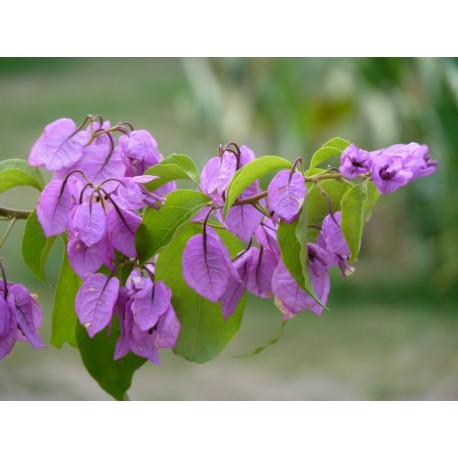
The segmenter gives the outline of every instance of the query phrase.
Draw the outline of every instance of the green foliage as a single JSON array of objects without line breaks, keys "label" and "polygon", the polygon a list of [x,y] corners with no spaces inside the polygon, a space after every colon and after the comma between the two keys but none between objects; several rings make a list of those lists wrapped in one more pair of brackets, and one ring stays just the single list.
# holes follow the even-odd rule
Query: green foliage
[{"label": "green foliage", "polygon": [[72,269],[69,263],[66,252],[64,253],[62,265],[56,287],[53,310],[52,321],[52,329],[51,344],[60,349],[64,343],[68,343],[73,346],[76,346],[75,328],[77,321],[74,302],[78,290],[81,285],[81,280],[78,276]]},{"label": "green foliage", "polygon": [[282,169],[292,168],[292,164],[285,159],[277,156],[263,156],[265,157],[260,157],[250,162],[237,171],[233,177],[227,191],[224,209],[224,219],[226,216],[230,208],[243,191],[255,181],[272,172]]},{"label": "green foliage", "polygon": [[[305,202],[307,214],[307,224],[310,226],[320,226],[324,218],[330,211],[331,208],[333,212],[340,211],[340,203],[342,198],[345,193],[351,186],[344,181],[331,179],[323,181],[309,189]],[[314,241],[317,234],[317,229],[309,228],[309,241]],[[325,194],[329,197],[329,202],[325,195]]]},{"label": "green foliage", "polygon": [[172,154],[165,159],[160,163],[147,169],[144,175],[151,175],[159,177],[144,186],[150,191],[153,191],[163,185],[171,181],[182,179],[187,179],[192,181],[198,186],[200,182],[200,173],[197,167],[191,158],[186,155],[176,154]]},{"label": "green foliage", "polygon": [[342,216],[342,221],[341,225],[343,234],[348,244],[351,251],[351,257],[349,261],[351,264],[357,257],[360,249],[364,220],[364,208],[367,197],[367,191],[364,183],[353,187],[346,192],[343,197],[341,202]]},{"label": "green foliage", "polygon": [[[155,275],[158,280],[163,280],[172,289],[172,303],[181,325],[181,329],[178,341],[174,349],[175,353],[191,361],[202,363],[210,360],[219,354],[239,329],[245,306],[245,295],[240,301],[235,312],[225,321],[222,314],[221,306],[205,299],[196,293],[186,283],[182,275],[182,257],[185,246],[190,237],[203,232],[200,224],[190,224],[177,234],[171,243],[161,251],[156,266]],[[225,244],[233,257],[242,249],[240,241],[234,236],[224,229],[215,229]]]},{"label": "green foliage", "polygon": [[380,196],[380,194],[378,190],[371,180],[366,180],[365,182],[367,194],[367,198],[364,207],[365,222],[369,221],[372,215],[372,211]]},{"label": "green foliage", "polygon": [[44,188],[44,180],[40,171],[33,167],[29,166],[25,160],[17,159],[10,159],[0,162],[0,192],[3,192],[11,188],[18,186],[29,186],[34,187],[40,191]]},{"label": "green foliage", "polygon": [[307,251],[307,231],[306,214],[303,207],[300,218],[287,225],[282,221],[280,222],[277,234],[277,239],[281,250],[281,254],[283,262],[292,276],[301,288],[311,296],[319,303],[321,303],[314,290],[308,269],[307,262],[308,258]]},{"label": "green foliage", "polygon": [[55,237],[47,238],[45,235],[37,217],[36,210],[34,210],[27,219],[22,242],[22,255],[25,262],[35,276],[44,282],[46,282],[45,273],[45,265],[48,254],[54,242]]},{"label": "green foliage", "polygon": [[351,143],[346,140],[337,137],[332,139],[327,142],[319,149],[313,154],[310,165],[310,168],[315,168],[323,162],[334,157],[340,157],[343,151]]},{"label": "green foliage", "polygon": [[167,195],[166,203],[159,211],[152,208],[148,208],[145,213],[142,222],[137,231],[136,236],[136,249],[141,263],[146,261],[156,254],[160,249],[168,244],[173,238],[177,230],[185,223],[194,217],[198,212],[201,209],[210,202],[209,197],[200,192],[192,190],[178,190]]},{"label": "green foliage", "polygon": [[104,390],[117,400],[127,400],[126,394],[131,385],[133,375],[136,370],[144,364],[146,360],[130,353],[114,362],[113,358],[115,350],[116,342],[120,334],[118,320],[113,318],[111,328],[107,328],[97,334],[92,338],[89,337],[85,328],[77,322],[76,327],[76,338],[81,357],[86,368],[90,374]]}]

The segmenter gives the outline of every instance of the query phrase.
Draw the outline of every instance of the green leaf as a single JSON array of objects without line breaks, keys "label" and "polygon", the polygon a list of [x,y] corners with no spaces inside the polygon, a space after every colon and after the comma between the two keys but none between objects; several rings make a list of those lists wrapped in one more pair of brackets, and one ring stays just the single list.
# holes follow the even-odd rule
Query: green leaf
[{"label": "green leaf", "polygon": [[325,161],[333,157],[340,156],[345,148],[346,148],[351,144],[348,141],[338,137],[332,139],[327,142],[319,149],[313,154],[311,161],[310,168],[316,168],[320,164]]},{"label": "green leaf", "polygon": [[78,275],[73,271],[69,263],[66,252],[64,252],[64,256],[60,273],[56,287],[52,319],[52,329],[51,344],[60,349],[64,343],[68,343],[73,346],[76,346],[75,328],[77,321],[74,302],[77,292],[80,287],[82,282]]},{"label": "green leaf", "polygon": [[[281,220],[277,233],[277,240],[280,247],[282,260],[285,265],[297,284],[321,305],[321,303],[314,290],[308,269],[307,262],[308,257],[307,248],[307,235],[306,224],[303,228],[304,220],[300,218],[287,225]],[[302,211],[301,214],[307,213]],[[300,241],[298,240],[299,235]]]},{"label": "green leaf", "polygon": [[306,171],[305,175],[306,177],[310,177],[316,175],[321,174],[325,172],[326,172],[326,170],[321,168],[310,168]]},{"label": "green leaf", "polygon": [[36,215],[36,210],[34,210],[27,219],[22,242],[22,254],[25,262],[35,276],[44,282],[46,282],[45,273],[45,265],[48,254],[54,242],[55,237],[47,238],[45,235]]},{"label": "green leaf", "polygon": [[314,289],[311,283],[309,275],[308,264],[308,246],[307,248],[308,240],[307,213],[304,205],[301,209],[299,217],[296,225],[295,232],[295,236],[298,241],[300,246],[299,257],[300,262],[302,267],[302,271],[305,281],[305,288],[307,292],[309,288],[314,294]]},{"label": "green leaf", "polygon": [[159,210],[148,208],[143,217],[142,223],[139,227],[136,234],[136,248],[139,259],[142,263],[146,261],[156,254],[160,249],[168,244],[173,238],[177,230],[185,223],[194,217],[198,212],[210,202],[210,198],[204,194],[200,192],[192,190],[178,190],[168,194],[164,206]]},{"label": "green leaf", "polygon": [[[321,227],[323,219],[329,214],[329,205],[328,201],[322,193],[323,191],[328,195],[330,204],[333,212],[339,211],[341,199],[345,193],[351,186],[346,183],[346,182],[333,179],[325,180],[314,186],[308,191],[306,198],[307,222],[308,226],[314,226]],[[309,241],[314,241],[316,237],[313,237],[312,234],[317,234],[317,231],[313,229],[309,229]]]},{"label": "green leaf", "polygon": [[[156,278],[164,281],[172,289],[172,303],[181,325],[181,329],[178,341],[173,351],[188,360],[199,363],[203,363],[210,360],[219,354],[239,329],[245,306],[245,295],[240,301],[235,312],[225,321],[222,314],[221,305],[210,302],[196,293],[187,284],[182,275],[182,257],[185,246],[190,237],[203,232],[200,224],[191,224],[178,233],[172,242],[160,252],[156,265],[155,274]],[[242,246],[239,240],[226,230],[215,229],[229,250],[232,257],[242,250]]]},{"label": "green leaf", "polygon": [[197,167],[191,158],[187,155],[173,154],[160,163],[147,169],[144,175],[153,175],[159,177],[151,182],[145,184],[146,189],[153,191],[168,182],[180,179],[188,179],[199,185],[200,181],[200,173]]},{"label": "green leaf", "polygon": [[351,251],[351,258],[348,263],[351,263],[355,260],[359,252],[361,241],[364,222],[364,208],[367,197],[367,193],[365,183],[353,187],[346,192],[342,199],[341,205],[342,211],[342,231]]},{"label": "green leaf", "polygon": [[85,328],[77,322],[76,329],[76,337],[80,353],[84,364],[90,375],[95,379],[102,389],[118,400],[122,400],[126,399],[126,394],[131,385],[134,372],[145,363],[146,360],[134,354],[130,353],[116,361],[113,360],[115,350],[116,342],[120,335],[118,319],[114,317],[110,331],[108,328],[97,334],[92,338],[89,337]]},{"label": "green leaf", "polygon": [[339,137],[335,137],[323,144],[323,147],[333,147],[339,149],[342,153],[351,143],[351,142],[345,139],[343,139]]},{"label": "green leaf", "polygon": [[372,213],[374,207],[380,196],[380,194],[378,190],[371,180],[366,180],[367,194],[367,199],[364,205],[364,213],[366,222],[370,220]]},{"label": "green leaf", "polygon": [[44,180],[39,170],[28,165],[26,161],[19,159],[10,159],[0,162],[0,192],[3,192],[15,186],[30,186],[34,187],[40,191],[44,188]]},{"label": "green leaf", "polygon": [[292,167],[291,163],[285,159],[277,156],[263,156],[265,157],[260,157],[246,164],[235,173],[227,190],[224,211],[224,219],[227,215],[227,213],[232,205],[243,191],[254,182],[269,173],[282,169],[287,169]]},{"label": "green leaf", "polygon": [[173,153],[162,161],[161,164],[165,165],[172,164],[176,165],[186,172],[189,178],[197,184],[199,184],[200,180],[200,174],[199,170],[194,162],[191,157],[185,155]]}]

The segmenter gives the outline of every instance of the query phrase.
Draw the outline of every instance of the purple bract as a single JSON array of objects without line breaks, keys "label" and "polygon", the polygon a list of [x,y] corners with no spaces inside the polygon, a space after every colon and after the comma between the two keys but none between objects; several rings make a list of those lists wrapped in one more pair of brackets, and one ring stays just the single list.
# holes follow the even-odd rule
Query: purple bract
[{"label": "purple bract", "polygon": [[30,293],[26,287],[21,284],[13,284],[0,279],[0,360],[11,352],[17,339],[27,341],[35,348],[43,348],[45,347],[37,331],[41,324],[42,318],[42,313],[41,308],[34,296]]},{"label": "purple bract", "polygon": [[282,170],[273,178],[268,187],[268,197],[269,209],[277,214],[285,223],[290,223],[296,219],[304,201],[307,191],[304,178],[302,174],[298,172],[291,173],[289,170]]},{"label": "purple bract", "polygon": [[351,180],[355,178],[361,174],[365,174],[371,171],[372,165],[372,157],[368,152],[358,148],[355,144],[351,144],[344,150],[341,156],[341,162],[340,171],[344,177]]}]

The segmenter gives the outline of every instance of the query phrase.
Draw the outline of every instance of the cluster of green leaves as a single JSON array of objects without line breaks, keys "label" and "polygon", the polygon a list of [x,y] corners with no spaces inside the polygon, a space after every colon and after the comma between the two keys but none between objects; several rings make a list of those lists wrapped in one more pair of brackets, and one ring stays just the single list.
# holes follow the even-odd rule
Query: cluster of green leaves
[{"label": "cluster of green leaves", "polygon": [[[202,232],[202,224],[192,221],[199,211],[212,204],[210,198],[199,190],[200,174],[191,157],[173,153],[161,163],[148,169],[146,174],[159,177],[145,186],[151,191],[170,181],[187,180],[198,190],[182,189],[168,194],[164,205],[158,210],[149,207],[144,211],[142,222],[136,234],[136,248],[140,265],[154,258],[156,264],[155,278],[165,282],[172,291],[172,302],[181,325],[180,335],[173,352],[191,361],[203,363],[217,356],[239,329],[244,312],[246,297],[242,298],[234,314],[224,321],[220,306],[203,298],[188,286],[182,275],[182,255],[187,242],[193,236]],[[378,196],[377,190],[369,180],[356,183],[346,181],[338,174],[322,179],[318,178],[329,170],[319,166],[339,156],[349,144],[346,140],[335,138],[326,143],[312,156],[309,168],[306,172],[308,191],[300,216],[291,224],[279,223],[278,240],[281,249],[282,259],[293,277],[302,288],[319,302],[312,285],[307,266],[307,243],[315,240],[324,217],[331,211],[342,211],[342,230],[351,250],[353,262],[358,255],[364,222],[368,219]],[[101,332],[91,340],[75,315],[74,300],[82,281],[73,271],[64,252],[60,274],[55,287],[51,344],[59,348],[65,343],[78,347],[84,364],[89,372],[102,388],[117,399],[125,399],[134,371],[146,361],[132,354],[113,362],[114,349],[119,333],[119,326],[115,318],[110,329]],[[223,214],[224,219],[229,210],[246,188],[256,181],[284,169],[291,169],[292,165],[288,160],[277,156],[264,156],[250,162],[236,172],[227,190]],[[45,282],[45,262],[56,237],[46,238],[34,210],[27,219],[22,246],[23,257],[31,272]],[[10,160],[0,163],[0,192],[15,186],[32,186],[41,191],[45,183],[39,171],[20,160]],[[218,233],[233,258],[244,249],[240,240],[220,224],[210,222]],[[129,272],[118,272],[122,282]]]}]

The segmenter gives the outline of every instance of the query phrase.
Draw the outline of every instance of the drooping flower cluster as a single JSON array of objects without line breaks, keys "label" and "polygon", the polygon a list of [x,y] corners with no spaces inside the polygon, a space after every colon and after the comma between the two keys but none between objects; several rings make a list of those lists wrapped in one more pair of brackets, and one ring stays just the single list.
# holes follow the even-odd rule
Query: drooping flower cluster
[{"label": "drooping flower cluster", "polygon": [[[297,218],[307,194],[306,182],[303,174],[294,171],[294,169],[280,171],[269,184],[267,194],[267,203],[270,214],[265,207],[266,202],[257,181],[244,191],[223,221],[216,209],[215,216],[230,231],[250,245],[233,260],[218,234],[207,222],[212,209],[201,212],[198,219],[204,219],[203,232],[190,238],[183,253],[183,276],[190,287],[208,300],[221,303],[223,315],[226,319],[234,312],[239,301],[246,290],[259,297],[267,298],[274,295],[275,302],[286,319],[303,310],[310,310],[319,315],[324,307],[319,304],[298,285],[282,261],[276,234],[279,220],[290,223]],[[254,153],[244,145],[240,149],[231,144],[220,150],[220,157],[213,158],[205,165],[202,175],[201,187],[212,199],[217,208],[224,203],[226,190],[233,176],[240,167],[255,159]],[[336,246],[308,243],[310,277],[321,304],[325,305],[329,292],[329,278],[328,269],[330,256],[341,256],[344,264],[349,250],[338,224],[333,234],[337,239]],[[330,229],[324,225],[320,240],[326,240]],[[210,188],[207,183],[214,183]],[[257,246],[252,246],[253,239]]]},{"label": "drooping flower cluster", "polygon": [[[146,205],[158,207],[163,200],[163,195],[173,189],[173,185],[160,188],[154,193],[147,191],[143,185],[156,177],[142,175],[147,168],[160,162],[162,158],[158,150],[156,141],[146,130],[128,131],[123,123],[112,128],[108,122],[102,124],[90,117],[87,129],[78,129],[71,119],[60,119],[47,126],[42,136],[33,146],[28,162],[34,166],[44,165],[54,172],[54,178],[43,191],[37,206],[37,216],[47,237],[68,231],[67,254],[73,269],[83,278],[94,273],[104,264],[110,270],[114,268],[114,256],[115,250],[127,257],[136,257],[134,236],[142,218],[135,212]],[[122,133],[116,146],[113,135],[114,131]]]},{"label": "drooping flower cluster", "polygon": [[[271,180],[266,193],[262,193],[257,180],[241,194],[223,222],[218,209],[225,203],[225,193],[233,176],[240,167],[255,159],[253,152],[243,145],[239,150],[233,143],[219,150],[219,156],[208,161],[202,173],[201,189],[213,199],[215,210],[204,209],[199,215],[198,220],[205,218],[202,234],[196,235],[189,240],[183,254],[183,276],[190,287],[208,300],[221,303],[223,315],[226,319],[233,313],[240,299],[246,290],[259,297],[274,297],[274,301],[286,320],[301,311],[309,310],[320,316],[330,292],[329,267],[338,266],[345,278],[355,270],[349,265],[351,251],[342,231],[342,213],[336,209],[329,208],[329,214],[323,219],[316,243],[307,243],[307,262],[309,274],[318,302],[297,283],[284,263],[277,240],[278,221],[289,224],[297,219],[307,196],[306,177],[295,169],[299,159],[290,170],[282,170]],[[430,159],[427,146],[411,143],[407,145],[395,145],[382,150],[369,153],[352,144],[343,151],[340,170],[343,178],[351,180],[360,177],[371,177],[375,185],[381,193],[392,192],[416,178],[428,175],[434,172],[437,162]],[[250,245],[233,260],[218,234],[206,221],[213,211],[218,220],[230,231]],[[267,209],[265,198],[267,193]]]},{"label": "drooping flower cluster", "polygon": [[412,142],[408,144],[396,144],[386,148],[372,152],[368,152],[359,148],[353,144],[347,147],[342,153],[340,170],[345,178],[349,179],[353,179],[360,175],[369,174],[380,193],[385,194],[393,192],[412,181],[418,178],[427,176],[435,172],[437,161],[433,161],[430,156],[428,146]]},{"label": "drooping flower cluster", "polygon": [[42,314],[41,308],[35,297],[31,294],[26,287],[21,284],[12,284],[6,280],[3,268],[1,266],[2,278],[0,282],[0,360],[10,353],[14,346],[17,340],[28,341],[35,348],[44,348],[45,346],[42,342],[37,330],[41,326]]},{"label": "drooping flower cluster", "polygon": [[[29,157],[29,165],[44,166],[55,174],[42,193],[37,206],[38,219],[47,238],[68,231],[67,256],[74,271],[84,280],[75,300],[76,313],[91,337],[109,325],[116,307],[129,307],[119,281],[114,275],[118,263],[136,258],[135,233],[141,222],[141,216],[136,212],[146,206],[158,209],[163,202],[166,194],[176,188],[173,181],[151,192],[143,186],[157,177],[143,174],[148,168],[159,163],[162,159],[155,139],[146,130],[136,130],[128,123],[121,123],[113,127],[99,117],[88,116],[79,128],[71,119],[60,119],[48,125],[39,140],[34,144]],[[158,363],[157,349],[168,346],[177,340],[179,325],[175,324],[173,333],[163,332],[161,323],[153,333],[147,333],[154,324],[146,329],[141,316],[135,315],[135,325],[150,337],[140,347],[134,345],[131,337],[126,340],[125,335],[133,333],[122,326],[127,322],[118,313],[121,324],[121,341],[125,350],[127,341],[133,343],[129,349]],[[170,293],[164,294],[164,286],[152,287],[155,293],[145,296],[145,304],[149,300],[151,308],[165,294],[170,305]],[[170,316],[174,313],[171,306],[164,312],[167,318],[158,317],[159,323],[171,320]],[[107,276],[99,271],[103,266],[113,273]],[[113,136],[120,133],[118,140]]]},{"label": "drooping flower cluster", "polygon": [[126,283],[126,288],[121,292],[116,311],[120,321],[121,335],[117,343],[115,353],[115,359],[119,359],[130,351],[149,360],[154,363],[159,365],[159,349],[174,347],[181,328],[171,302],[171,291],[163,281],[154,281],[154,276],[152,272],[152,267],[146,267],[149,277],[144,278],[136,271],[132,272]]}]

